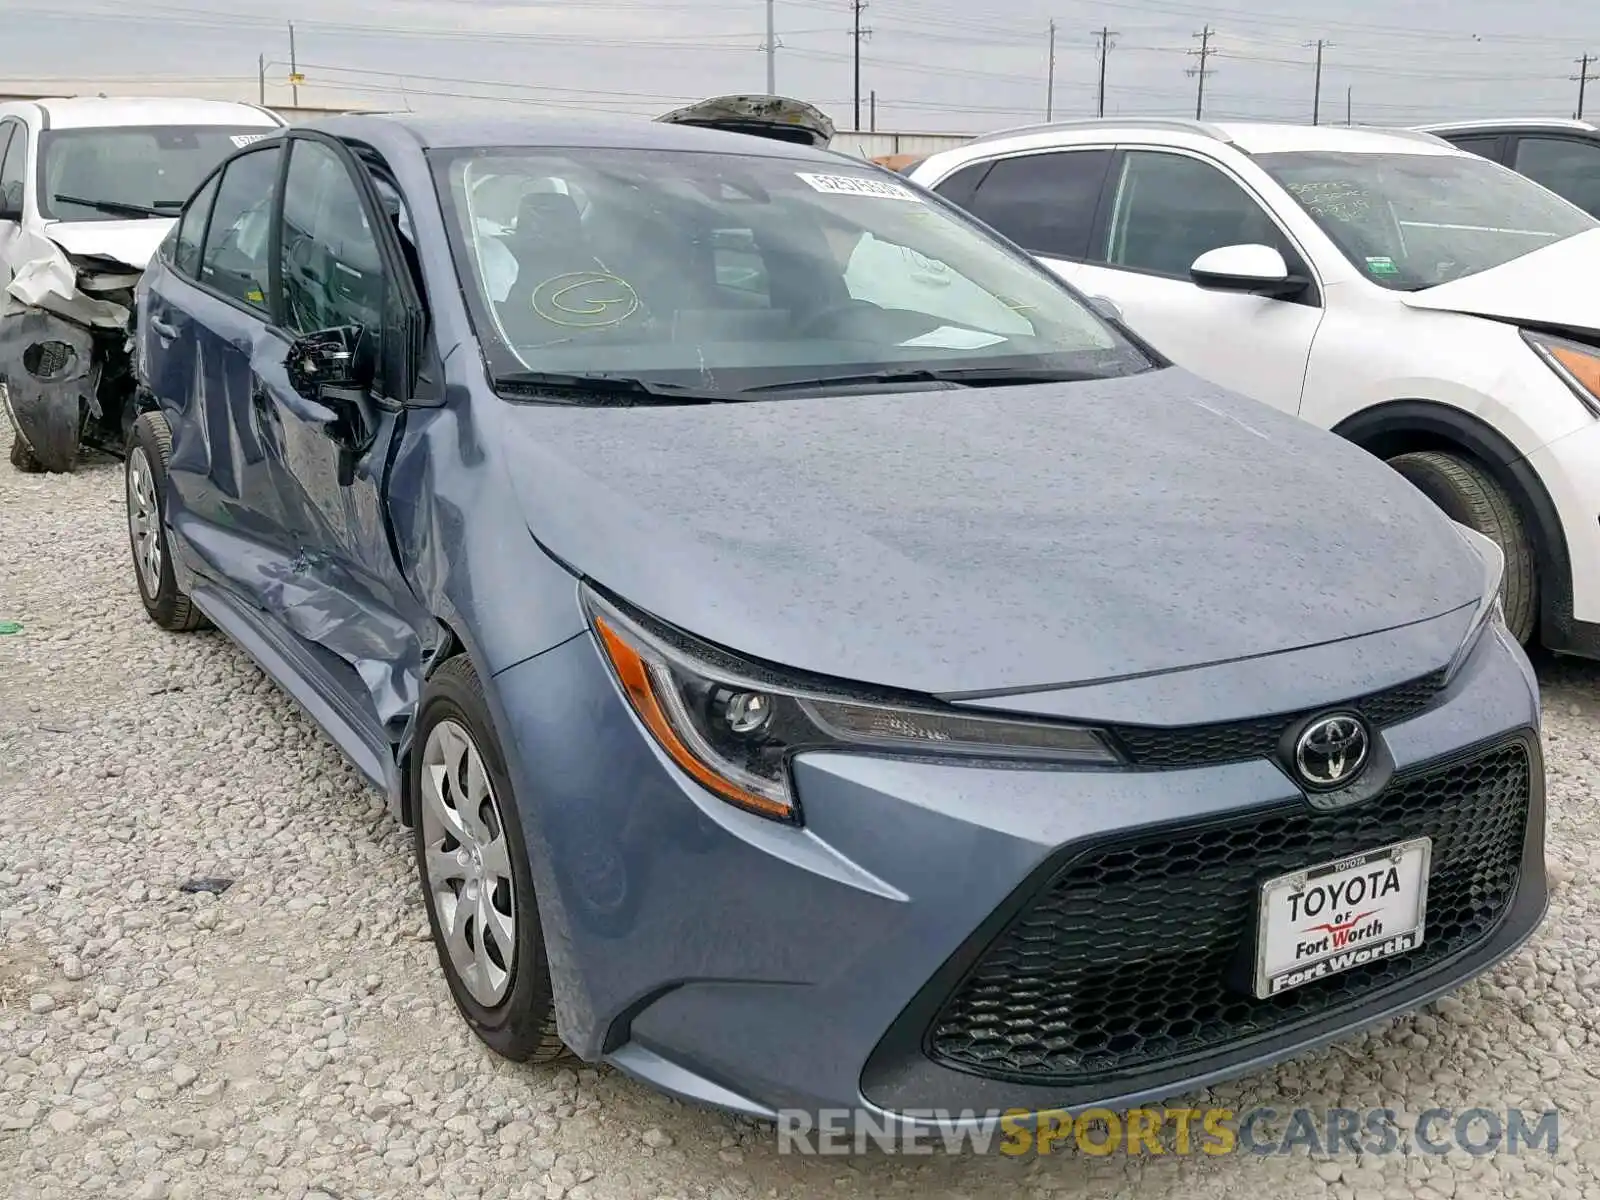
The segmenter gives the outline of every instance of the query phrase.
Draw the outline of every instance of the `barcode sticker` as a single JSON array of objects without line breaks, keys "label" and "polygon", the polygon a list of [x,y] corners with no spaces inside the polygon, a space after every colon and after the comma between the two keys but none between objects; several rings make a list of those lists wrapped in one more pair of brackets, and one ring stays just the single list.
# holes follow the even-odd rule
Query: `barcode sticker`
[{"label": "barcode sticker", "polygon": [[243,147],[272,136],[272,132],[263,132],[256,134],[231,135],[230,139],[236,147]]},{"label": "barcode sticker", "polygon": [[818,192],[839,195],[855,195],[899,200],[920,203],[922,198],[908,188],[891,182],[854,176],[805,173],[797,173],[798,178]]}]

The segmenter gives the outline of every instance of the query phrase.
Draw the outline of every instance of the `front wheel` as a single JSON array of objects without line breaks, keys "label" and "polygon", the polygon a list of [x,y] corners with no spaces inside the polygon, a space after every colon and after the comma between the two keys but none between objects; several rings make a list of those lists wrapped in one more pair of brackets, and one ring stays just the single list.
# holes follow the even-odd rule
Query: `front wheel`
[{"label": "front wheel", "polygon": [[425,687],[416,730],[410,782],[414,806],[414,848],[433,940],[456,1007],[477,1036],[496,1053],[515,1062],[548,1062],[567,1053],[557,1034],[550,977],[530,868],[514,796],[480,682],[466,657],[446,661]]},{"label": "front wheel", "polygon": [[174,573],[165,523],[165,501],[171,445],[170,429],[160,413],[144,413],[134,422],[124,463],[129,539],[138,587],[146,612],[155,623],[169,631],[184,632],[200,629],[207,620],[178,584]]},{"label": "front wheel", "polygon": [[1535,553],[1521,514],[1511,494],[1475,460],[1441,450],[1404,453],[1388,460],[1389,464],[1454,520],[1489,538],[1501,548],[1505,561],[1502,601],[1508,628],[1525,645],[1533,636],[1538,614],[1538,580]]}]

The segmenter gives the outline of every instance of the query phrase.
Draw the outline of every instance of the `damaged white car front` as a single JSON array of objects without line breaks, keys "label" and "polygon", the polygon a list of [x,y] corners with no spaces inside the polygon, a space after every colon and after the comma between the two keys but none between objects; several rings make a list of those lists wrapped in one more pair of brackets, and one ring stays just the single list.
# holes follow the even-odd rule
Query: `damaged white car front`
[{"label": "damaged white car front", "polygon": [[0,104],[0,401],[14,430],[10,462],[22,471],[73,471],[83,447],[121,455],[136,410],[132,354],[137,285],[156,248],[174,229],[176,215],[200,181],[230,153],[284,128],[283,119],[261,108],[232,102],[158,98],[72,97]]},{"label": "damaged white car front", "polygon": [[[12,279],[0,297],[0,393],[15,433],[11,459],[19,469],[71,471],[81,444],[119,454],[132,411],[131,330],[135,287],[155,243],[140,255],[150,236],[114,241],[99,252],[72,253],[47,234],[22,228],[3,256]],[[164,233],[168,225],[164,221],[154,232]]]}]

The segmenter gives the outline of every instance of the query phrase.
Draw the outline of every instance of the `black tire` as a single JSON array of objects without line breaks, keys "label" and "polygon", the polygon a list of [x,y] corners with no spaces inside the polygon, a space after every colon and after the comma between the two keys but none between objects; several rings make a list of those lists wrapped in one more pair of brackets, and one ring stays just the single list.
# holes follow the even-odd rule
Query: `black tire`
[{"label": "black tire", "polygon": [[[129,439],[124,463],[125,481],[125,502],[128,506],[130,551],[133,561],[135,580],[146,612],[155,623],[168,631],[187,632],[203,628],[207,623],[206,618],[179,587],[175,577],[166,526],[166,499],[171,443],[170,429],[161,413],[144,413],[135,421]],[[141,465],[147,470],[154,493],[155,509],[153,527],[145,536],[154,537],[159,558],[158,582],[153,591],[141,566],[140,537],[135,531],[136,513],[140,510],[135,498],[134,473]]]},{"label": "black tire", "polygon": [[1514,499],[1492,475],[1473,459],[1439,450],[1404,453],[1389,460],[1389,464],[1454,520],[1493,540],[1506,556],[1502,598],[1508,629],[1525,645],[1532,637],[1537,623],[1539,588],[1536,558],[1526,525]]},{"label": "black tire", "polygon": [[[520,817],[500,746],[480,681],[464,654],[445,662],[424,687],[411,756],[409,786],[413,804],[413,844],[424,902],[440,966],[459,1012],[478,1038],[501,1057],[518,1062],[546,1063],[571,1055],[557,1033],[549,967]],[[516,919],[515,950],[505,995],[491,1008],[475,1000],[455,968],[444,937],[428,872],[425,827],[422,809],[424,756],[430,733],[447,718],[464,728],[476,748],[494,793],[511,865]]]}]

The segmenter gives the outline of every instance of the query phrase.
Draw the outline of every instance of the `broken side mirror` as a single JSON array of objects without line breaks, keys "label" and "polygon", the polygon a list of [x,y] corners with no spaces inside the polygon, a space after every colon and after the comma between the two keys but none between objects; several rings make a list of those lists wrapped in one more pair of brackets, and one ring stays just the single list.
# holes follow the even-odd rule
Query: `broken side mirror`
[{"label": "broken side mirror", "polygon": [[352,476],[354,459],[370,446],[375,433],[371,396],[375,375],[375,355],[371,353],[365,330],[358,326],[344,326],[314,332],[297,338],[288,349],[285,365],[290,385],[299,396],[326,411],[325,433],[340,448],[339,483],[348,485]]}]

